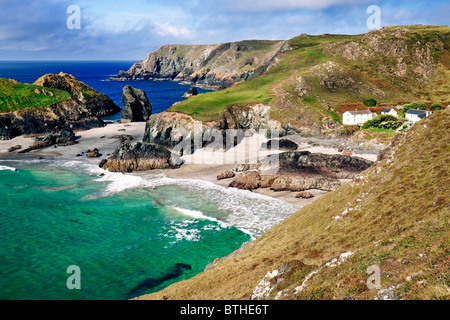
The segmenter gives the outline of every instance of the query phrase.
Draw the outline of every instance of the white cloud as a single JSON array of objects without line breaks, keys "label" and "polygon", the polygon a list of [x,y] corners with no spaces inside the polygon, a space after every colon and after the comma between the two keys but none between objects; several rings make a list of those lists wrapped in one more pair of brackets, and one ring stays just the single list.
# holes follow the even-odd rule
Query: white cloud
[{"label": "white cloud", "polygon": [[155,32],[160,36],[164,37],[164,36],[185,37],[191,37],[192,32],[187,28],[185,27],[178,27],[174,26],[167,22],[165,23],[161,23],[155,22],[157,23],[154,23],[155,28]]},{"label": "white cloud", "polygon": [[318,10],[325,9],[332,6],[337,6],[355,4],[359,4],[373,2],[373,0],[302,0],[229,0],[224,2],[220,5],[232,11],[283,11],[305,9]]}]

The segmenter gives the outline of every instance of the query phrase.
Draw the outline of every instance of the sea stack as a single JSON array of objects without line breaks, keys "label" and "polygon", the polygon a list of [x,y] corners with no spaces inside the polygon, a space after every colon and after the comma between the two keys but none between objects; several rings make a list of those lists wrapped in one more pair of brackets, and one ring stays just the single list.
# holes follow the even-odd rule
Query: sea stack
[{"label": "sea stack", "polygon": [[196,87],[195,86],[191,86],[191,87],[183,96],[184,98],[188,98],[192,96],[198,95],[198,92]]},{"label": "sea stack", "polygon": [[147,96],[143,90],[137,89],[128,85],[123,88],[122,101],[123,105],[123,109],[121,115],[122,121],[129,122],[144,122],[148,120],[152,113],[152,106],[149,101]]}]

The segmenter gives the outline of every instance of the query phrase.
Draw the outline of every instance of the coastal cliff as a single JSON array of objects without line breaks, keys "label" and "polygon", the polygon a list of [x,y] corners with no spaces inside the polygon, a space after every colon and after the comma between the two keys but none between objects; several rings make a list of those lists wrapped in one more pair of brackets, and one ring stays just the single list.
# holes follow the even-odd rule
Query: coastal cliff
[{"label": "coastal cliff", "polygon": [[33,85],[23,84],[14,80],[0,79],[0,86],[2,90],[0,97],[0,139],[10,139],[20,135],[29,134],[38,134],[51,133],[56,127],[69,127],[73,130],[85,130],[103,126],[104,124],[100,117],[113,114],[121,110],[115,105],[109,97],[78,81],[71,75],[60,73],[59,75],[49,74],[38,79]]},{"label": "coastal cliff", "polygon": [[120,71],[118,75],[110,79],[114,81],[155,80],[171,80],[219,88],[229,87],[238,82],[247,80],[257,77],[265,72],[285,45],[285,41],[269,41],[251,40],[245,41],[224,43],[209,45],[165,45],[150,54],[142,61],[134,64],[128,71]]}]

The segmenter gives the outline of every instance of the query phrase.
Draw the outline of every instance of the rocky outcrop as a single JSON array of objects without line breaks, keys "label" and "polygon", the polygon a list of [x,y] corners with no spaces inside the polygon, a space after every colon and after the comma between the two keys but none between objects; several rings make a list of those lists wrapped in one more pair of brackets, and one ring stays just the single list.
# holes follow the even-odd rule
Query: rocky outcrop
[{"label": "rocky outcrop", "polygon": [[196,87],[195,86],[191,86],[191,87],[183,96],[184,98],[188,98],[192,96],[198,95],[198,91]]},{"label": "rocky outcrop", "polygon": [[62,72],[57,75],[55,74],[46,74],[35,81],[34,85],[62,90],[68,92],[75,101],[85,107],[89,111],[92,116],[98,117],[102,117],[114,114],[120,112],[121,109],[108,97],[83,83],[77,80],[74,76]]},{"label": "rocky outcrop", "polygon": [[146,94],[143,90],[134,88],[128,85],[123,88],[122,99],[123,107],[121,115],[121,119],[126,121],[135,122],[143,122],[148,120],[152,113],[152,107]]},{"label": "rocky outcrop", "polygon": [[102,167],[107,170],[114,172],[123,172],[144,171],[156,169],[171,169],[176,168],[182,165],[182,161],[179,156],[172,153],[163,147],[148,143],[144,143],[138,142],[134,143],[130,142],[126,142],[117,149],[114,152],[108,159],[106,163],[102,162]]},{"label": "rocky outcrop", "polygon": [[330,155],[317,153],[313,153],[306,151],[299,151],[297,152],[285,152],[279,155],[279,167],[282,172],[289,172],[305,174],[322,175],[342,179],[347,179],[354,178],[358,173],[367,169],[373,164],[373,162],[362,158],[339,155]]},{"label": "rocky outcrop", "polygon": [[164,80],[183,81],[187,83],[193,83],[221,88],[229,87],[237,82],[251,79],[260,75],[266,71],[284,46],[285,41],[263,41],[254,40],[229,43],[223,43],[211,45],[165,45],[148,55],[146,59],[134,64],[128,71],[120,71],[118,75],[110,79],[114,81],[155,80]]},{"label": "rocky outcrop", "polygon": [[278,175],[265,175],[258,171],[248,171],[250,172],[245,172],[236,177],[229,185],[229,187],[247,190],[254,190],[260,188],[269,188],[275,191],[303,191],[313,189],[317,189],[325,191],[333,191],[341,185],[339,181],[335,179],[320,177],[321,176],[310,177],[306,177],[298,175],[286,175],[282,174]]},{"label": "rocky outcrop", "polygon": [[62,146],[73,144],[75,139],[75,134],[72,129],[66,127],[63,128],[59,128],[55,129],[52,133],[41,137],[38,137],[33,145],[25,149],[20,151],[19,153],[26,153],[35,150],[40,149],[47,148],[54,145],[64,145]]},{"label": "rocky outcrop", "polygon": [[17,136],[25,134],[37,134],[50,133],[59,126],[67,126],[74,130],[86,130],[104,126],[104,123],[90,112],[86,107],[71,99],[72,100],[63,101],[47,107],[21,109],[14,112],[0,114],[0,137],[11,139]]}]

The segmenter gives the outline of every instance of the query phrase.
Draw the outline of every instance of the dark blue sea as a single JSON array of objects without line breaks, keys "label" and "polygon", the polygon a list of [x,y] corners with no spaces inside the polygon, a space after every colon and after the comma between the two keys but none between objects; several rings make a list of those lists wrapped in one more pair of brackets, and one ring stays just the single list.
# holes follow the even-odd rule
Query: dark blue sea
[{"label": "dark blue sea", "polygon": [[[23,83],[33,83],[40,77],[48,73],[53,73],[57,74],[63,72],[73,75],[80,81],[90,86],[100,92],[109,96],[119,107],[123,107],[121,99],[123,86],[129,85],[145,91],[152,105],[153,113],[159,113],[168,109],[173,103],[184,100],[183,95],[191,86],[169,81],[147,81],[125,82],[105,81],[111,77],[117,75],[120,70],[127,70],[137,61],[109,61],[105,62],[93,61],[59,61],[55,62],[43,61],[23,62],[25,61],[0,61],[0,77],[16,80]],[[118,114],[105,118],[107,120],[120,120],[120,112]],[[198,88],[199,93],[203,93],[209,91],[204,89]]]}]

